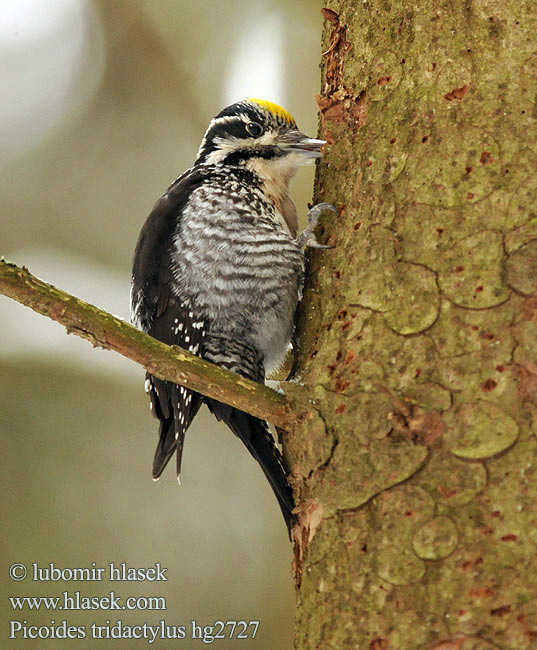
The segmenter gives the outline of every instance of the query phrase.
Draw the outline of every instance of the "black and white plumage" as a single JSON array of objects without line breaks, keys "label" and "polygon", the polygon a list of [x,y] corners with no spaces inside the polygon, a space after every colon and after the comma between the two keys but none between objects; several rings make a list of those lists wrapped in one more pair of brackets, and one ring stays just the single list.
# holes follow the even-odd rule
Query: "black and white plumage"
[{"label": "black and white plumage", "polygon": [[[299,166],[319,157],[323,140],[310,139],[299,131],[292,116],[280,106],[262,100],[248,99],[226,108],[211,122],[200,147],[195,165],[178,178],[158,201],[142,229],[134,255],[131,294],[131,322],[158,339],[183,348],[221,366],[260,383],[283,362],[294,329],[294,314],[302,287],[304,245],[317,245],[311,233],[297,237],[297,211],[288,194],[289,180]],[[145,382],[153,413],[160,421],[159,440],[153,464],[153,477],[157,479],[175,452],[177,456],[177,472],[179,477],[185,432],[204,401],[217,418],[224,421],[242,441],[261,466],[275,493],[289,529],[292,519],[293,499],[280,453],[265,422],[229,406],[148,374]]]}]

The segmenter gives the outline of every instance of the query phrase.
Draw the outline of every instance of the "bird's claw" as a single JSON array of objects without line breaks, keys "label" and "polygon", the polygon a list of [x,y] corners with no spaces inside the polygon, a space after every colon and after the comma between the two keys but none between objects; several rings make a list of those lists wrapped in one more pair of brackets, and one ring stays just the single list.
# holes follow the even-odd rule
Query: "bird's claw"
[{"label": "bird's claw", "polygon": [[304,246],[312,248],[321,249],[331,249],[335,247],[334,245],[323,245],[318,242],[314,234],[312,232],[310,239],[308,239],[304,245]]},{"label": "bird's claw", "polygon": [[335,247],[332,245],[323,245],[318,242],[314,232],[321,214],[325,210],[329,210],[339,215],[338,209],[332,204],[323,202],[315,205],[310,209],[307,216],[308,216],[309,225],[301,234],[298,239],[298,242],[301,249],[307,247],[321,249],[330,249]]},{"label": "bird's claw", "polygon": [[314,228],[321,214],[325,210],[330,210],[339,216],[339,211],[336,206],[330,203],[322,202],[315,205],[309,210],[308,215],[308,220],[310,224],[314,224],[313,226]]}]

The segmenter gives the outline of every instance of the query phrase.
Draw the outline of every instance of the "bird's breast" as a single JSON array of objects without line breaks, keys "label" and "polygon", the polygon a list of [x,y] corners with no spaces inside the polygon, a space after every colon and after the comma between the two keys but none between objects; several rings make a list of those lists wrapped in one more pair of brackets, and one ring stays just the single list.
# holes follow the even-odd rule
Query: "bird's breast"
[{"label": "bird's breast", "polygon": [[205,314],[215,333],[229,333],[230,337],[242,337],[258,349],[270,367],[278,364],[284,356],[292,334],[294,315],[299,295],[304,262],[302,253],[286,226],[278,221],[274,213],[266,206],[260,210],[252,210],[250,206],[217,202],[208,209],[193,210],[183,222],[174,239],[173,261],[176,293],[182,296],[188,295],[193,298],[198,310]]}]

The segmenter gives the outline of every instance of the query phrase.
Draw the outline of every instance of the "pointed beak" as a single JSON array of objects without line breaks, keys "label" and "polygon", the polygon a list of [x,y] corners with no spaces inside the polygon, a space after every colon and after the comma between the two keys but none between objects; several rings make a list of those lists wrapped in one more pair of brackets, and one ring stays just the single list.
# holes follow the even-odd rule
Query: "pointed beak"
[{"label": "pointed beak", "polygon": [[321,148],[326,145],[326,141],[307,137],[304,137],[298,144],[297,148],[304,152],[309,156],[313,157],[318,158],[322,156]]},{"label": "pointed beak", "polygon": [[326,141],[309,137],[299,131],[295,131],[286,141],[281,143],[282,147],[285,151],[301,153],[308,158],[319,158],[323,155],[321,149],[326,143]]}]

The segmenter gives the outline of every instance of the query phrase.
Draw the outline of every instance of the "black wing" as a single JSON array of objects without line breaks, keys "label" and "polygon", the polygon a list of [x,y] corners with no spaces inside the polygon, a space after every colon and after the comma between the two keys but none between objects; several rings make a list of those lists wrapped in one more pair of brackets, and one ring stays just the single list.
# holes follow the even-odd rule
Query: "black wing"
[{"label": "black wing", "polygon": [[[208,170],[189,170],[175,182],[159,200],[143,226],[134,254],[131,296],[131,319],[136,325],[156,338],[170,345],[177,345],[196,354],[201,351],[202,340],[208,324],[205,320],[195,319],[196,310],[191,298],[178,298],[172,290],[174,279],[172,272],[173,235],[180,224],[181,216],[192,190],[211,174]],[[159,439],[153,463],[153,478],[157,479],[176,450],[177,452],[177,473],[179,477],[185,433],[201,404],[201,396],[187,388],[156,378],[147,372],[146,379],[146,389],[149,394],[152,412],[160,420]]]},{"label": "black wing", "polygon": [[[263,367],[253,350],[251,356],[233,348],[241,347],[239,342],[226,341],[222,347],[217,340],[206,341],[202,348],[205,335],[210,329],[210,322],[201,318],[192,298],[178,296],[172,290],[175,280],[172,273],[173,235],[180,224],[181,216],[192,190],[215,173],[210,168],[200,167],[188,171],[174,183],[157,203],[142,229],[134,255],[131,300],[132,321],[139,327],[163,342],[180,346],[238,373],[263,383]],[[192,391],[148,374],[146,384],[154,414],[160,421],[159,440],[153,464],[153,477],[158,478],[173,454],[177,450],[177,468],[179,473],[185,433],[204,398]],[[254,458],[259,462],[275,493],[289,530],[293,520],[293,498],[280,455],[265,422],[214,400],[206,400],[210,409],[218,419],[223,420],[244,443]]]}]

